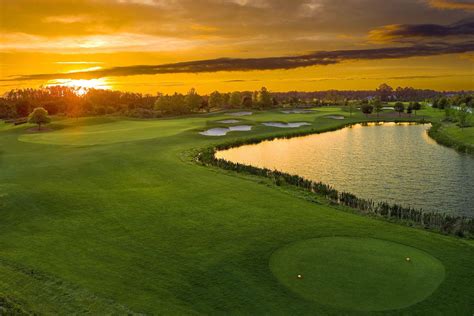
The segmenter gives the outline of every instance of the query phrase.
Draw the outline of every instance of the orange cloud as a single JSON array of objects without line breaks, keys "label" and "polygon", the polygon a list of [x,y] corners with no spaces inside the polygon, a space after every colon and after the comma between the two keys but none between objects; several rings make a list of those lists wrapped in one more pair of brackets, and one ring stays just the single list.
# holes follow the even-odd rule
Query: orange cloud
[{"label": "orange cloud", "polygon": [[474,10],[474,3],[471,1],[450,0],[429,0],[429,4],[433,7],[443,9],[453,9],[470,10]]}]

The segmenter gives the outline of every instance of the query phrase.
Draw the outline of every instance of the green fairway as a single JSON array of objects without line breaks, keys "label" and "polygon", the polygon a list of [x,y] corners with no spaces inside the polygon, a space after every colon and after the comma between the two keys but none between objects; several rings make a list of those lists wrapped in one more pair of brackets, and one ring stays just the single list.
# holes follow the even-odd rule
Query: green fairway
[{"label": "green fairway", "polygon": [[[316,202],[290,186],[277,187],[269,180],[196,164],[192,159],[199,149],[247,137],[265,137],[303,131],[321,131],[366,119],[359,112],[348,119],[349,114],[337,108],[323,108],[309,114],[283,114],[275,110],[237,118],[224,113],[210,114],[175,119],[137,120],[107,117],[53,120],[49,132],[31,133],[31,125],[0,126],[0,298],[26,311],[41,314],[123,314],[136,313],[159,314],[315,314],[319,315],[370,314],[369,310],[387,309],[385,314],[450,315],[471,315],[473,310],[474,246],[469,241],[345,212],[321,199]],[[392,279],[394,286],[409,285],[404,294],[393,287],[392,294],[377,302],[360,292],[368,304],[351,304],[349,299],[330,304],[329,298],[321,300],[309,287],[310,297],[275,277],[269,265],[271,255],[299,242],[327,236],[360,237],[363,242],[351,246],[348,254],[355,262],[364,263],[366,268],[344,275],[337,281],[351,280],[373,286],[368,293],[387,290],[387,282]],[[237,119],[253,127],[251,132],[232,132],[222,137],[199,136],[199,131],[227,125],[217,122],[224,119]],[[387,260],[401,260],[399,272],[372,280],[372,271],[382,274],[385,255]],[[308,122],[312,125],[292,129],[270,128],[260,123],[269,122]],[[374,247],[375,257],[366,261],[355,249],[368,250]],[[340,282],[333,285],[321,284],[326,291],[340,287]],[[327,119],[326,115],[345,115],[345,120]],[[411,267],[404,261],[405,253],[414,258]],[[371,238],[385,240],[384,245],[375,245]],[[420,278],[421,285],[415,286],[413,275]],[[357,287],[348,283],[346,290]],[[332,253],[326,248],[322,253]]]},{"label": "green fairway", "polygon": [[291,244],[276,251],[271,257],[270,266],[273,272],[280,281],[296,293],[307,299],[316,301],[320,303],[351,310],[370,311],[398,309],[413,305],[429,296],[438,286],[444,278],[444,267],[437,259],[418,249],[391,242],[369,238],[328,237],[305,240]]}]

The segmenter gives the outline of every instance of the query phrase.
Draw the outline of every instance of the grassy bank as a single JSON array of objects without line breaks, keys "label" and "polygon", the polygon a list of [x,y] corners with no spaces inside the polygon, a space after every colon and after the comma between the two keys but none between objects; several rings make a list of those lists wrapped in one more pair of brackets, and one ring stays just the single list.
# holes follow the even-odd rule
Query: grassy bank
[{"label": "grassy bank", "polygon": [[[472,293],[474,248],[471,242],[341,211],[327,203],[315,203],[261,178],[198,165],[188,160],[196,150],[248,138],[266,138],[271,136],[333,129],[352,122],[370,120],[359,114],[342,121],[327,119],[326,115],[348,115],[336,108],[324,108],[309,114],[282,114],[277,111],[264,112],[241,118],[242,123],[254,126],[251,132],[233,132],[223,137],[204,137],[197,132],[221,125],[220,120],[234,118],[223,113],[178,119],[141,121],[109,117],[56,120],[53,125],[54,131],[45,133],[27,132],[28,126],[2,126],[0,132],[0,292],[9,302],[25,311],[43,314],[65,314],[76,313],[109,314],[145,313],[152,314],[266,313],[336,315],[343,314],[382,314],[376,311],[361,312],[308,299],[287,287],[276,278],[269,265],[271,256],[277,250],[297,241],[332,236],[374,238],[413,247],[439,260],[447,273],[437,289],[423,300],[397,310],[388,310],[383,314],[447,314],[470,315],[472,311]],[[264,121],[311,122],[310,126],[289,131],[260,125]],[[371,269],[362,269],[369,278]]]},{"label": "grassy bank", "polygon": [[446,146],[451,147],[455,149],[460,152],[471,154],[474,154],[474,127],[470,127],[462,128],[452,123],[443,123],[439,122],[432,125],[434,126],[429,130],[428,134],[439,143]]}]

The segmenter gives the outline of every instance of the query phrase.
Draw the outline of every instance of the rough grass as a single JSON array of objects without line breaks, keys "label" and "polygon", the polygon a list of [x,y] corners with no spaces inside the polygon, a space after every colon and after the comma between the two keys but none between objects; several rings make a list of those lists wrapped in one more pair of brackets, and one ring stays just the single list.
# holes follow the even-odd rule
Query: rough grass
[{"label": "rough grass", "polygon": [[[217,125],[216,121],[232,117],[224,114],[164,120],[139,121],[116,118],[97,118],[58,120],[50,126],[56,131],[31,135],[25,130],[32,126],[2,127],[0,133],[0,293],[26,311],[48,314],[88,313],[97,314],[151,313],[156,314],[236,313],[257,314],[340,314],[347,311],[302,298],[277,281],[269,268],[269,258],[276,249],[295,241],[326,236],[348,236],[373,237],[401,243],[425,251],[442,262],[446,269],[446,278],[437,290],[425,300],[402,310],[387,313],[471,315],[472,309],[474,244],[458,239],[343,212],[324,204],[312,203],[289,191],[277,188],[265,180],[200,166],[189,160],[190,152],[239,137],[259,137],[308,129],[322,129],[364,119],[360,114],[343,121],[324,119],[319,116],[343,113],[334,108],[310,114],[282,114],[275,111],[244,117],[256,125],[252,132],[233,132],[224,137],[210,138],[199,135],[199,131]],[[314,125],[291,130],[266,127],[259,123],[274,120],[290,122],[309,121]]]}]

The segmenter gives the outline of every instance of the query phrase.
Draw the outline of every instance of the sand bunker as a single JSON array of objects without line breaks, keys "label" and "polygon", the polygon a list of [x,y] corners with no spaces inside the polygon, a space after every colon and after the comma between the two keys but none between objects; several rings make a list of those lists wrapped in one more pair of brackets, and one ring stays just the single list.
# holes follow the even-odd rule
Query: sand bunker
[{"label": "sand bunker", "polygon": [[266,122],[261,124],[272,127],[287,128],[294,128],[308,125],[312,125],[310,123],[306,122],[296,122],[288,123],[270,122]]},{"label": "sand bunker", "polygon": [[219,123],[230,124],[232,124],[240,122],[239,120],[231,119],[227,120],[223,120],[217,122]]},{"label": "sand bunker", "polygon": [[386,106],[381,108],[383,109],[381,110],[394,110],[394,107]]},{"label": "sand bunker", "polygon": [[291,109],[289,110],[285,110],[281,111],[281,113],[288,114],[304,114],[311,113],[314,111],[303,109]]},{"label": "sand bunker", "polygon": [[339,120],[344,120],[345,118],[344,116],[336,115],[332,115],[328,116],[325,116],[325,118]]},{"label": "sand bunker", "polygon": [[212,128],[208,130],[198,133],[205,136],[224,136],[228,133],[232,131],[250,131],[253,127],[249,125],[241,125],[239,126],[233,126],[226,128]]},{"label": "sand bunker", "polygon": [[252,113],[254,112],[250,112],[242,111],[243,112],[238,112],[228,113],[228,115],[237,116],[246,116],[254,114]]}]

